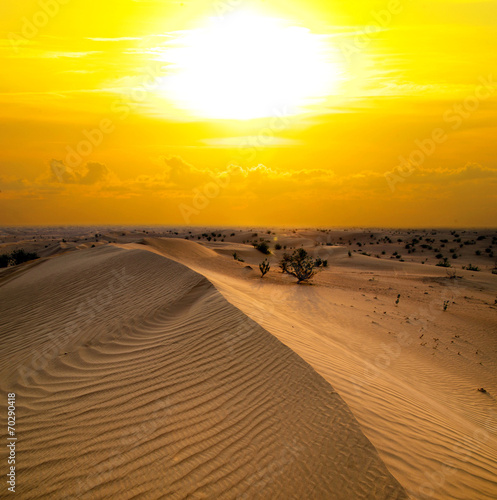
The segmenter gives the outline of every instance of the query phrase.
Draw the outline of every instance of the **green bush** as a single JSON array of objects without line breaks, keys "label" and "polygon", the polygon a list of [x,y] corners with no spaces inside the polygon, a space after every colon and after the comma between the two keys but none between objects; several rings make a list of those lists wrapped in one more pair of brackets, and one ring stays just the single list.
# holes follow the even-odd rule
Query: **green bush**
[{"label": "green bush", "polygon": [[268,246],[267,242],[263,241],[257,244],[254,244],[254,246],[257,250],[266,255],[270,254],[269,246]]},{"label": "green bush", "polygon": [[[308,281],[318,272],[314,261],[303,248],[296,249],[286,263],[285,261],[285,268],[287,273],[297,278],[299,284],[303,282]],[[280,265],[280,268],[283,264],[283,260]]]},{"label": "green bush", "polygon": [[0,257],[0,267],[6,267],[9,265],[17,265],[33,260],[40,258],[38,254],[34,252],[27,252],[23,249],[18,249],[9,254],[2,254]]},{"label": "green bush", "polygon": [[436,266],[441,267],[447,267],[445,268],[451,267],[451,265],[447,258],[443,258],[443,259],[439,261],[436,265]]}]

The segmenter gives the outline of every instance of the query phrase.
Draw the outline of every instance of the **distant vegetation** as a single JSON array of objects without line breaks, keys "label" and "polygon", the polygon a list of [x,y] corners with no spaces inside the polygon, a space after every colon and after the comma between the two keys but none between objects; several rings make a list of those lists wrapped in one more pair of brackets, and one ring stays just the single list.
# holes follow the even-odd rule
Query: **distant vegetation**
[{"label": "distant vegetation", "polygon": [[0,268],[4,268],[9,266],[13,266],[29,261],[34,260],[39,258],[39,254],[32,252],[27,252],[22,249],[18,249],[9,254],[0,254]]},{"label": "distant vegetation", "polygon": [[240,258],[236,252],[233,252],[232,255],[234,259],[240,262],[244,262],[244,260]]},{"label": "distant vegetation", "polygon": [[262,242],[254,244],[253,245],[257,250],[266,255],[270,254],[268,243],[264,241],[262,241]]},{"label": "distant vegetation", "polygon": [[445,257],[436,264],[436,266],[441,267],[451,267],[451,265],[447,258]]}]

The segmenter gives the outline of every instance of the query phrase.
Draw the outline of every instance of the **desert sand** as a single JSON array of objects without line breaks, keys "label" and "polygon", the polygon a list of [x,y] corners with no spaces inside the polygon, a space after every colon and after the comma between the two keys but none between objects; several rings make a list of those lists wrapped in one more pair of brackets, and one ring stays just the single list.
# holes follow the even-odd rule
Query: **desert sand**
[{"label": "desert sand", "polygon": [[[5,231],[1,245],[5,251],[21,246],[39,252],[41,259],[0,270],[0,364],[2,398],[15,391],[18,411],[18,491],[22,498],[383,498],[488,499],[497,497],[497,275],[492,274],[494,231],[445,231],[234,229],[128,229],[37,228],[30,234],[25,228]],[[277,269],[282,254],[302,246],[312,255],[329,261],[310,284],[297,285],[294,278]],[[250,245],[263,237],[271,243],[271,270],[262,280],[257,266],[266,257]],[[436,267],[436,249],[450,257],[449,246],[458,254],[451,268]],[[461,269],[471,264],[480,271]]]}]

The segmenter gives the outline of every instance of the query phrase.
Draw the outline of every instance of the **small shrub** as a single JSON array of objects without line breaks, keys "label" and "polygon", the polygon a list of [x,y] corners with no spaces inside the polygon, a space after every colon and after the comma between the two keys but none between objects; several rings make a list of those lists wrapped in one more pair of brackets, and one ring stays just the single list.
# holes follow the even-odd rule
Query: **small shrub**
[{"label": "small shrub", "polygon": [[327,260],[323,260],[319,257],[317,257],[315,261],[315,267],[327,267],[328,263]]},{"label": "small shrub", "polygon": [[244,260],[240,258],[236,252],[233,252],[232,257],[233,255],[234,260],[241,262],[245,262]]},{"label": "small shrub", "polygon": [[447,258],[445,257],[436,264],[436,266],[441,267],[447,267],[445,268],[451,267],[451,265]]},{"label": "small shrub", "polygon": [[284,253],[279,265],[279,266],[281,269],[282,273],[288,272],[287,271],[287,266],[291,259],[291,257],[289,254],[285,253]]},{"label": "small shrub", "polygon": [[475,271],[477,272],[481,270],[476,266],[471,265],[473,264],[469,264],[466,269],[470,271]]},{"label": "small shrub", "polygon": [[270,254],[270,252],[268,244],[264,241],[261,242],[253,245],[255,248],[262,253],[266,255]]},{"label": "small shrub", "polygon": [[443,304],[443,311],[446,311],[448,307],[450,302],[449,300],[445,300]]},{"label": "small shrub", "polygon": [[303,248],[295,250],[286,265],[286,272],[297,278],[299,284],[306,281],[309,281],[317,272],[315,265],[315,261],[311,258]]},{"label": "small shrub", "polygon": [[262,263],[259,264],[259,268],[261,273],[261,278],[263,278],[265,274],[267,274],[268,273],[270,269],[270,265],[266,258]]},{"label": "small shrub", "polygon": [[278,243],[276,243],[275,246],[275,250],[280,250],[282,249],[282,245]]}]

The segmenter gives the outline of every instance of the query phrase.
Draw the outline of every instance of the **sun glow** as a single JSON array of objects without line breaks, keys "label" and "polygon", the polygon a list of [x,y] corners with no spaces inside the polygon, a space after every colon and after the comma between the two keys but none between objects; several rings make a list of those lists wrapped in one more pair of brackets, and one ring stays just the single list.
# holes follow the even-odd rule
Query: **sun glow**
[{"label": "sun glow", "polygon": [[164,53],[162,59],[172,64],[172,75],[165,79],[162,90],[175,106],[197,117],[206,118],[243,120],[278,115],[298,114],[334,92],[341,77],[341,69],[336,53],[323,36],[315,34],[305,28],[291,25],[280,20],[251,13],[238,13],[210,22],[207,26],[179,34]]}]

